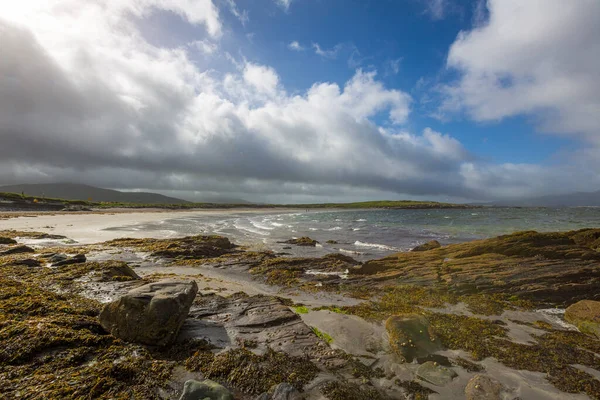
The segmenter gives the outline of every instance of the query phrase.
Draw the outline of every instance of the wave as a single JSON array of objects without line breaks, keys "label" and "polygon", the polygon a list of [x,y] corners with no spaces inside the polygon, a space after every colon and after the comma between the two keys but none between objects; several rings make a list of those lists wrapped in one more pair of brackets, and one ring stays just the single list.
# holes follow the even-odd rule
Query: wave
[{"label": "wave", "polygon": [[365,222],[368,220],[364,219],[359,219],[355,220],[355,222]]},{"label": "wave", "polygon": [[275,222],[271,222],[271,226],[272,225],[276,227],[280,227],[285,225],[280,223]]},{"label": "wave", "polygon": [[374,243],[370,243],[358,241],[357,240],[354,244],[355,246],[360,247],[377,248],[383,250],[396,251],[400,250],[394,247],[382,244]]},{"label": "wave", "polygon": [[336,227],[325,229],[327,231],[335,231],[343,229],[341,228],[343,227],[336,226]]},{"label": "wave", "polygon": [[259,229],[255,229],[255,227],[252,227],[244,225],[239,221],[241,220],[236,220],[233,225],[237,230],[250,232],[256,234],[265,236],[266,235],[270,235],[270,233]]},{"label": "wave", "polygon": [[367,253],[363,252],[356,251],[350,250],[348,250],[340,248],[340,249],[337,250],[341,253],[343,253],[353,255],[364,255]]},{"label": "wave", "polygon": [[273,230],[274,228],[274,227],[262,224],[262,223],[257,222],[250,220],[249,220],[251,224],[255,227],[259,229],[266,230]]}]

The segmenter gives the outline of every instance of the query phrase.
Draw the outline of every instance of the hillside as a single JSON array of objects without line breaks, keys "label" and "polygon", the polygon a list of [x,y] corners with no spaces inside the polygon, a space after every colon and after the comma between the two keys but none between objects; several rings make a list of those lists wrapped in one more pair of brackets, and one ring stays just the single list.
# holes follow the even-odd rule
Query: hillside
[{"label": "hillside", "polygon": [[186,204],[190,202],[184,200],[159,194],[146,192],[123,192],[115,190],[100,188],[82,184],[66,183],[55,183],[51,184],[28,184],[4,186],[0,186],[0,192],[23,193],[27,196],[43,198],[53,198],[69,200],[82,200],[98,202],[134,203],[141,204]]}]

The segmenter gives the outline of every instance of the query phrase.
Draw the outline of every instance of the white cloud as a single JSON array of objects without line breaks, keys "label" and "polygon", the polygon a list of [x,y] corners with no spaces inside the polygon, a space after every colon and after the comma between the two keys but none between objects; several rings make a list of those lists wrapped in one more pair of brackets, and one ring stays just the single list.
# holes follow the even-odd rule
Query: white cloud
[{"label": "white cloud", "polygon": [[240,11],[236,4],[234,0],[225,0],[231,13],[238,19],[244,27],[249,20],[249,15],[247,10],[244,10]]},{"label": "white cloud", "polygon": [[[577,184],[554,170],[524,165],[488,165],[478,161],[453,137],[428,129],[418,134],[406,132],[402,124],[407,123],[412,99],[406,92],[387,88],[373,72],[358,70],[346,83],[317,82],[305,91],[288,94],[276,70],[270,66],[231,58],[237,67],[232,73],[202,69],[189,58],[183,42],[181,47],[161,48],[146,42],[133,21],[164,10],[181,14],[188,23],[204,26],[212,44],[223,30],[215,7],[209,2],[142,0],[107,0],[102,3],[74,1],[50,4],[46,1],[10,3],[0,20],[2,47],[0,71],[0,181],[82,181],[109,187],[184,190],[223,190],[252,193],[256,197],[284,192],[303,196],[335,192],[346,193],[406,193],[414,195],[452,195],[472,198],[519,193],[537,193],[550,185],[568,188]],[[597,182],[599,177],[586,176],[586,184]],[[214,13],[201,13],[199,6]]]},{"label": "white cloud", "polygon": [[303,51],[306,49],[297,41],[293,41],[289,43],[288,47],[290,50],[299,51]]},{"label": "white cloud", "polygon": [[336,58],[339,52],[342,48],[342,44],[338,44],[329,50],[321,48],[321,46],[317,43],[312,43],[313,48],[315,49],[315,53],[320,56],[325,58],[334,59]]},{"label": "white cloud", "polygon": [[426,0],[427,10],[428,14],[430,15],[432,19],[437,20],[443,19],[445,17],[448,6],[448,0]]},{"label": "white cloud", "polygon": [[598,18],[600,14],[600,2],[592,0],[573,1],[553,0],[488,0],[489,20],[469,31],[460,33],[451,48],[448,57],[448,66],[456,69],[462,74],[459,81],[444,88],[447,98],[442,111],[464,110],[476,121],[498,120],[515,115],[528,115],[534,117],[542,130],[550,132],[583,134],[587,139],[600,141],[600,81],[598,72],[600,68],[600,25]]},{"label": "white cloud", "polygon": [[188,43],[188,46],[192,47],[204,54],[212,54],[218,49],[218,45],[215,43],[211,42],[207,40],[198,40],[190,43]]},{"label": "white cloud", "polygon": [[243,72],[243,78],[246,84],[250,85],[260,93],[272,96],[276,94],[279,82],[279,77],[273,68],[266,66],[248,63],[247,62]]},{"label": "white cloud", "polygon": [[293,0],[274,0],[276,4],[286,11],[288,11]]}]

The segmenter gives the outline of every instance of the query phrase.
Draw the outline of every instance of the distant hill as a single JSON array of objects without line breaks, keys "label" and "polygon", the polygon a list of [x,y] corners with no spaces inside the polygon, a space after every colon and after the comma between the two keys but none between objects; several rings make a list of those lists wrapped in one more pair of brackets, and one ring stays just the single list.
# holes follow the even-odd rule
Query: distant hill
[{"label": "distant hill", "polygon": [[600,191],[596,191],[594,192],[577,192],[568,194],[543,196],[539,197],[524,199],[519,201],[503,202],[494,203],[497,205],[524,206],[528,206],[533,207],[537,206],[546,207],[566,207],[589,206],[600,206]]},{"label": "distant hill", "polygon": [[26,184],[18,185],[0,186],[0,192],[23,193],[27,196],[31,196],[43,198],[54,198],[70,200],[90,200],[96,202],[116,202],[146,204],[185,204],[189,203],[188,201],[155,193],[143,192],[123,192],[115,190],[100,188],[82,184],[66,183],[53,183],[51,184]]}]

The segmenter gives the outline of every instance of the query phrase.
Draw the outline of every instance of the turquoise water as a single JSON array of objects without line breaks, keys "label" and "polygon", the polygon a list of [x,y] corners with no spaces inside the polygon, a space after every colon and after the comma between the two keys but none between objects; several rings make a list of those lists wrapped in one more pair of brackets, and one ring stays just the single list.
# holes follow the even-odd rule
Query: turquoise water
[{"label": "turquoise water", "polygon": [[[571,230],[589,227],[600,227],[600,208],[483,208],[479,209],[405,210],[379,210],[315,211],[286,213],[276,212],[245,214],[208,214],[199,212],[197,217],[178,218],[132,227],[112,228],[125,231],[134,230],[161,231],[162,235],[220,234],[230,237],[234,242],[291,253],[297,255],[320,255],[331,252],[344,252],[361,259],[373,258],[400,251],[406,251],[419,244],[435,239],[444,244],[454,243],[495,236],[524,230],[553,231]],[[279,242],[299,236],[309,236],[322,243],[316,248],[291,248]],[[327,240],[335,240],[338,244],[327,244]]]}]

